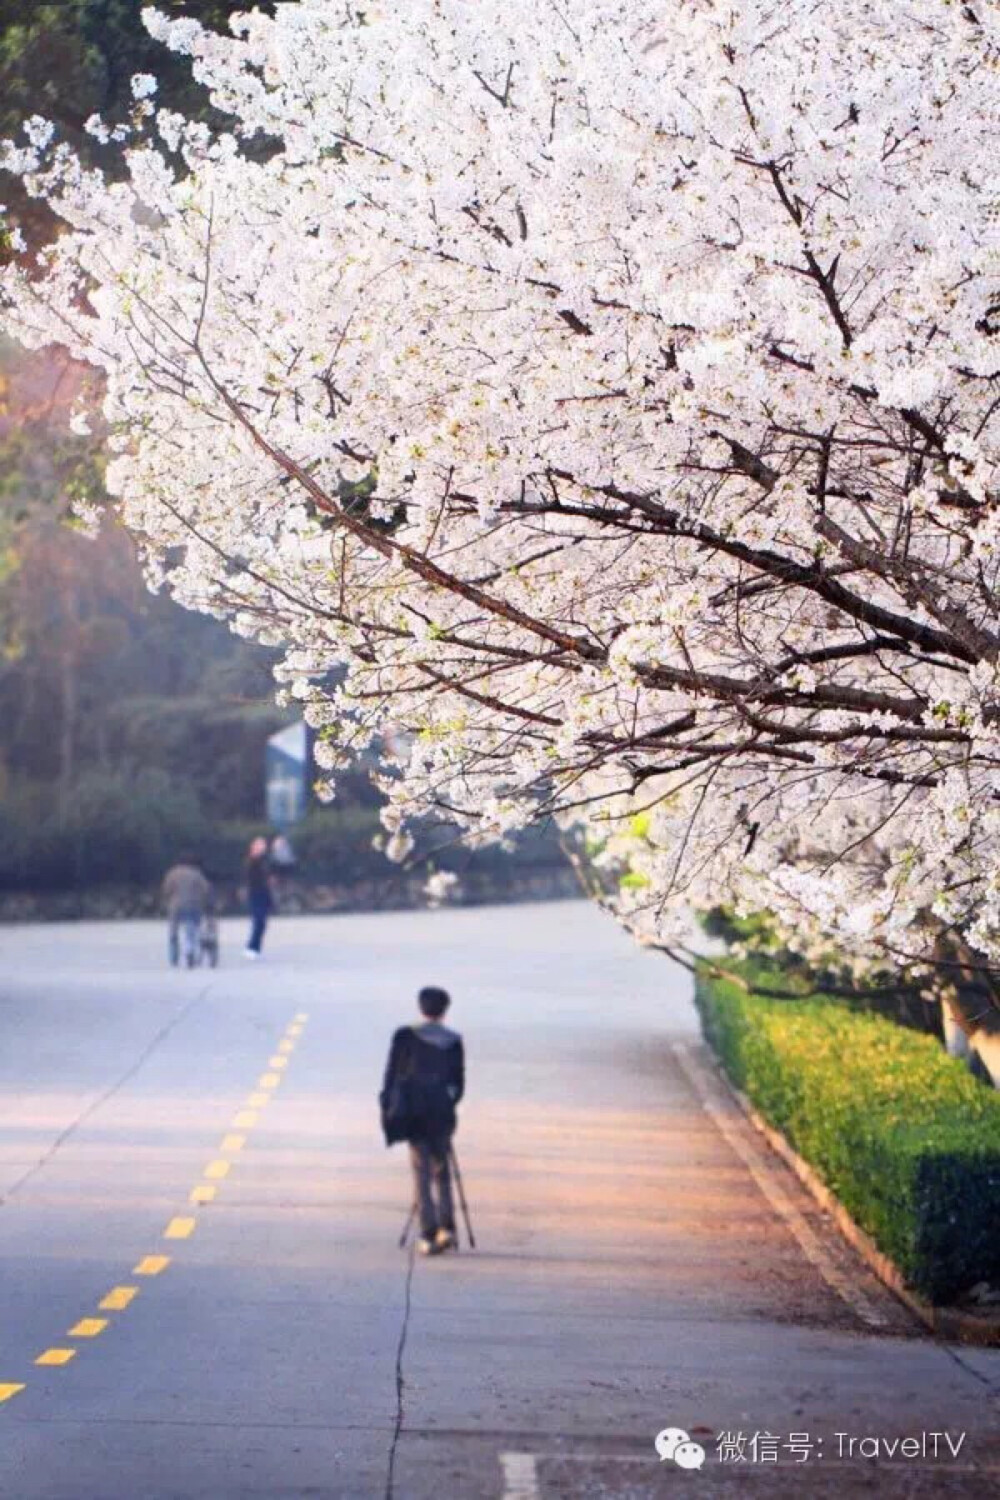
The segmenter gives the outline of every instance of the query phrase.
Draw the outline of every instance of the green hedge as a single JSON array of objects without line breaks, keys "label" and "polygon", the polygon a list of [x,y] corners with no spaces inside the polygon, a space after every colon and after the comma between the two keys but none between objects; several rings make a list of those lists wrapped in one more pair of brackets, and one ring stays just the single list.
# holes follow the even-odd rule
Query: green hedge
[{"label": "green hedge", "polygon": [[[813,1167],[915,1291],[937,1303],[949,1302],[980,1280],[1000,1285],[1000,1095],[979,1083],[932,1038],[819,997],[778,1001],[744,992],[737,983],[712,976],[705,965],[696,983],[696,998],[707,1037],[735,1084]],[[781,972],[728,962],[726,967],[764,985],[786,989]]]}]

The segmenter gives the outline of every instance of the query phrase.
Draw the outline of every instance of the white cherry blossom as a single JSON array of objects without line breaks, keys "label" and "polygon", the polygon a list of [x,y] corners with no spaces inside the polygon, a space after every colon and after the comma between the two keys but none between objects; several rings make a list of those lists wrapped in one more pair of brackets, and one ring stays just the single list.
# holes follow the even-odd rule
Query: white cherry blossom
[{"label": "white cherry blossom", "polygon": [[43,263],[9,267],[0,283],[4,325],[30,347],[57,341],[104,373],[112,494],[158,585],[287,651],[284,686],[321,730],[319,765],[331,775],[361,748],[379,751],[392,853],[406,858],[409,824],[431,808],[462,825],[472,841],[502,837],[539,815],[582,831],[600,868],[627,872],[613,903],[644,939],[667,941],[685,905],[772,908],[801,945],[840,939],[854,958],[931,960],[943,938],[959,936],[992,963],[1000,959],[1000,757],[997,456],[1000,403],[1000,213],[993,164],[1000,123],[1000,32],[987,5],[853,0],[819,9],[807,0],[509,0],[502,10],[450,0],[350,8],[329,0],[234,17],[227,37],[153,10],[144,13],[152,35],[185,55],[233,125],[225,135],[152,106],[153,78],[136,79],[137,116],[123,151],[124,179],[85,169],[39,120],[2,156],[67,222]]}]

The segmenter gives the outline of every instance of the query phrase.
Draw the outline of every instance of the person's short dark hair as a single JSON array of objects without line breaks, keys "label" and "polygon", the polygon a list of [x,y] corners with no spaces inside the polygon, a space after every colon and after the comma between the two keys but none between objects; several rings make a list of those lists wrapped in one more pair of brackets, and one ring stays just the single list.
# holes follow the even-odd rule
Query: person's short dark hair
[{"label": "person's short dark hair", "polygon": [[437,987],[424,987],[418,993],[418,1003],[421,1013],[429,1019],[438,1020],[446,1012],[450,1004],[450,997],[445,990]]}]

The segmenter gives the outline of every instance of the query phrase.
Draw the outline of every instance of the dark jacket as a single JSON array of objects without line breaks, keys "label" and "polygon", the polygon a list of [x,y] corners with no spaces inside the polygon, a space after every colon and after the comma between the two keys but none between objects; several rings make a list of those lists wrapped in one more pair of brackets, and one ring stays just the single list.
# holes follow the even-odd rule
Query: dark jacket
[{"label": "dark jacket", "polygon": [[245,874],[249,899],[251,906],[256,902],[271,902],[272,895],[271,878],[271,868],[268,856],[264,855],[248,857],[245,864]]},{"label": "dark jacket", "polygon": [[393,1036],[380,1097],[383,1130],[388,1145],[400,1140],[418,1140],[449,1136],[456,1127],[455,1107],[464,1094],[464,1050],[461,1036],[438,1022],[430,1021],[422,1025],[399,1028]]}]

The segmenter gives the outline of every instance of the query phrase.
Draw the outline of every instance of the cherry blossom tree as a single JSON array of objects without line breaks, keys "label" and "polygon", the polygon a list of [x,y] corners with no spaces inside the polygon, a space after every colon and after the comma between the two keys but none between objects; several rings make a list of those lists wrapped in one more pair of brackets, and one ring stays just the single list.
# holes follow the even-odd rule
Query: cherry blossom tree
[{"label": "cherry blossom tree", "polygon": [[[104,373],[114,500],[144,549],[153,582],[285,650],[286,692],[303,703],[328,777],[362,748],[381,745],[391,852],[405,858],[412,819],[433,808],[478,840],[497,838],[542,815],[583,830],[601,861],[628,867],[613,904],[638,934],[666,943],[686,905],[772,909],[801,942],[837,939],[859,957],[928,962],[956,941],[981,965],[1000,959],[1000,726],[997,460],[1000,402],[1000,196],[992,164],[1000,126],[1000,26],[986,3],[773,0],[510,0],[502,9],[446,0],[354,8],[337,0],[306,0],[232,18],[229,37],[148,10],[150,32],[192,63],[234,125],[222,136],[157,106],[154,77],[135,79],[135,124],[120,137],[125,180],[104,180],[34,119],[2,160],[62,215],[67,231],[37,264],[22,259],[1,281],[5,325],[30,346],[56,341]],[[338,662],[350,669],[335,693],[323,687]]]}]

